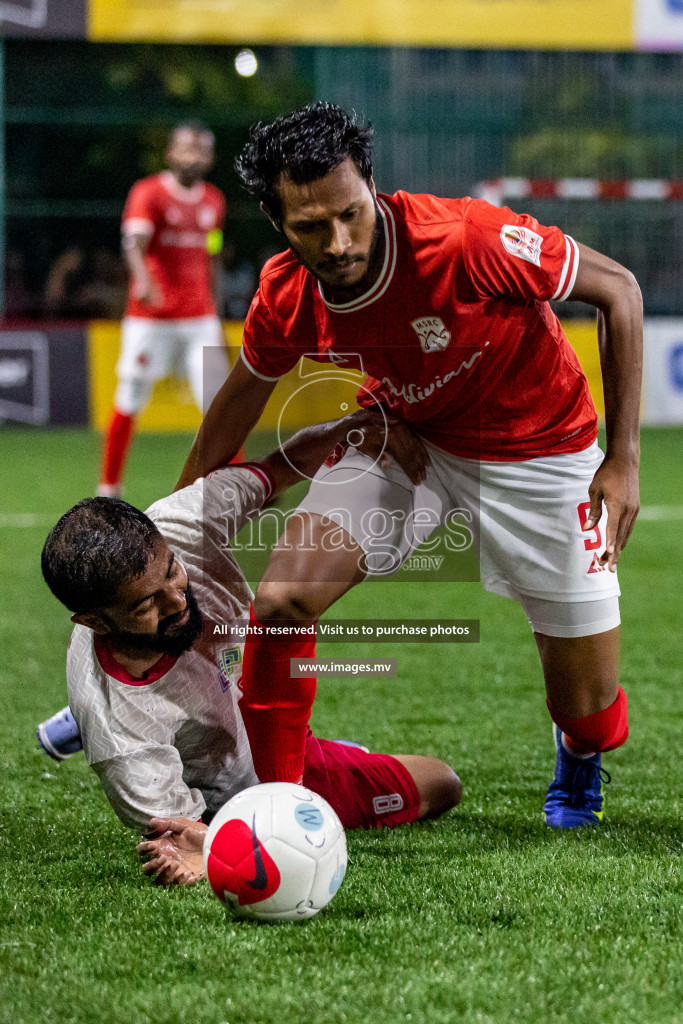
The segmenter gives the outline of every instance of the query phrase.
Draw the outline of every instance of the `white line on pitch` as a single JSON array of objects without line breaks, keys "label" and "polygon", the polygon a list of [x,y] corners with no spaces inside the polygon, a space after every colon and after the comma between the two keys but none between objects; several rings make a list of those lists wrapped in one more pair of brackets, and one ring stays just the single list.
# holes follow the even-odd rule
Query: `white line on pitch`
[{"label": "white line on pitch", "polygon": [[656,521],[657,520],[663,521],[678,520],[683,519],[683,506],[679,505],[672,505],[668,506],[646,506],[642,507],[639,513],[639,519]]},{"label": "white line on pitch", "polygon": [[[0,513],[0,528],[43,528],[53,526],[59,517],[35,513]],[[662,505],[660,506],[645,506],[641,508],[638,518],[642,520],[655,521],[673,521],[683,519],[683,505]]]},{"label": "white line on pitch", "polygon": [[0,513],[0,528],[25,528],[48,527],[55,524],[58,517],[48,516],[44,514],[30,513]]}]

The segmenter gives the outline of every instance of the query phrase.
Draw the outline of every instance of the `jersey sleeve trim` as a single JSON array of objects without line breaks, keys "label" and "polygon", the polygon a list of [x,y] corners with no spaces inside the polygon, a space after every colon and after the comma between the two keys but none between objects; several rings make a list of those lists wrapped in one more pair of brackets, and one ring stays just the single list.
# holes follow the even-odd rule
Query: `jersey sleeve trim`
[{"label": "jersey sleeve trim", "polygon": [[122,232],[125,234],[143,234],[148,236],[154,233],[154,223],[144,218],[136,218],[132,217],[127,219],[122,222]]},{"label": "jersey sleeve trim", "polygon": [[240,351],[240,358],[242,359],[246,366],[252,374],[263,381],[272,382],[279,380],[280,376],[273,377],[265,376],[254,368],[249,362],[246,356],[243,347]]},{"label": "jersey sleeve trim", "polygon": [[569,235],[565,235],[566,255],[557,289],[551,298],[558,301],[564,301],[569,297],[574,286],[578,270],[579,262],[579,255],[578,246],[574,239]]},{"label": "jersey sleeve trim", "polygon": [[260,463],[255,463],[250,462],[246,463],[235,463],[231,464],[231,468],[240,469],[246,469],[253,473],[259,480],[263,484],[265,491],[264,503],[270,500],[274,493],[276,488],[274,477],[268,468]]}]

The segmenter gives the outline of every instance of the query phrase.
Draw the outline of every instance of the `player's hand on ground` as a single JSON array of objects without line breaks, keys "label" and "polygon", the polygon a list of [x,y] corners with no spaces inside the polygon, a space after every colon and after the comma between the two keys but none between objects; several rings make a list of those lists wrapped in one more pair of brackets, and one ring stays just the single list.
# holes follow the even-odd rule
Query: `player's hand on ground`
[{"label": "player's hand on ground", "polygon": [[348,426],[345,440],[360,451],[379,462],[385,469],[394,458],[415,485],[423,482],[426,476],[426,468],[430,463],[430,456],[424,444],[406,422],[388,413],[375,408],[368,408],[360,411],[347,418]]},{"label": "player's hand on ground", "polygon": [[632,531],[640,507],[637,463],[624,464],[615,459],[605,458],[595,475],[589,488],[590,508],[584,527],[585,532],[596,528],[600,519],[603,501],[608,515],[605,542],[605,549],[600,558],[600,563],[615,573],[620,554],[624,548]]},{"label": "player's hand on ground", "polygon": [[159,854],[146,862],[142,868],[143,872],[151,878],[158,884],[167,886],[176,885],[190,885],[199,880],[199,876],[184,864],[168,857],[163,854]]},{"label": "player's hand on ground", "polygon": [[204,875],[203,848],[204,838],[207,828],[203,823],[184,818],[152,818],[150,822],[151,829],[160,834],[158,838],[145,840],[138,844],[137,849],[141,856],[148,858],[142,869],[144,873],[155,879],[157,883],[166,885],[179,884],[191,884],[201,879]]}]

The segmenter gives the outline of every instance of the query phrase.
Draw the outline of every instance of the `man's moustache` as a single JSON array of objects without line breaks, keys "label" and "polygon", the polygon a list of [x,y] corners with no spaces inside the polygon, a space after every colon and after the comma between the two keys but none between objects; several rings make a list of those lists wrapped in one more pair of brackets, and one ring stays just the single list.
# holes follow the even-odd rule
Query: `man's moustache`
[{"label": "man's moustache", "polygon": [[327,261],[319,265],[321,269],[339,269],[348,266],[353,263],[365,262],[365,258],[360,256],[341,260]]},{"label": "man's moustache", "polygon": [[185,609],[181,612],[164,620],[159,625],[157,631],[159,634],[163,634],[176,626],[185,615],[188,609],[187,603]]}]

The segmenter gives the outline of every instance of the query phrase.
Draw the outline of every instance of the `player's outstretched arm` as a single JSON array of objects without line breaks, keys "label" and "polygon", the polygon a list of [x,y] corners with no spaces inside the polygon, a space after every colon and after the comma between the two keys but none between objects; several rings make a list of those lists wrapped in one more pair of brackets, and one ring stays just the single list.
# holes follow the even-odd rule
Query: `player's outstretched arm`
[{"label": "player's outstretched arm", "polygon": [[585,524],[585,530],[594,529],[600,519],[603,501],[608,515],[605,551],[600,560],[613,571],[632,531],[639,508],[638,472],[640,452],[639,421],[642,362],[643,309],[640,289],[633,274],[621,265],[585,246],[579,245],[580,260],[576,281],[569,298],[590,303],[598,308],[598,337],[604,393],[607,443],[606,455],[589,488],[590,512]]},{"label": "player's outstretched arm", "polygon": [[430,461],[428,452],[423,443],[405,422],[374,407],[359,410],[341,419],[303,428],[286,441],[279,450],[261,460],[269,469],[275,481],[277,493],[305,478],[311,479],[337,445],[351,446],[386,466],[393,458],[403,469],[414,484],[424,481],[426,468]]},{"label": "player's outstretched arm", "polygon": [[227,379],[218,392],[205,416],[177,484],[175,490],[190,485],[197,479],[222,466],[227,466],[240,449],[248,435],[257,422],[277,381],[265,381],[254,375],[240,358],[236,363]]},{"label": "player's outstretched arm", "polygon": [[203,844],[207,826],[200,821],[180,817],[176,818],[152,818],[149,827],[157,833],[162,833],[159,838],[144,840],[138,844],[137,849],[141,856],[147,858],[142,870],[160,884],[166,885],[179,884],[192,884],[204,877]]}]

